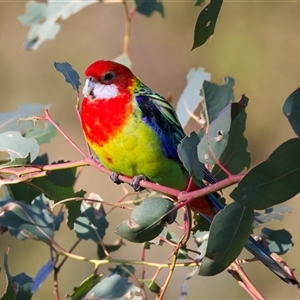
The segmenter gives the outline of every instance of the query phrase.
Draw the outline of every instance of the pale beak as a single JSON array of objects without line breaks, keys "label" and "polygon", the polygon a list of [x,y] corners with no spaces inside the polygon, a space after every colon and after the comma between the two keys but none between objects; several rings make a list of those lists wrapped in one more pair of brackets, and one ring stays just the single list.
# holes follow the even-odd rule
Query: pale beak
[{"label": "pale beak", "polygon": [[92,98],[94,98],[93,91],[93,90],[95,86],[95,81],[90,77],[86,79],[82,92],[85,98],[86,97],[94,99]]}]

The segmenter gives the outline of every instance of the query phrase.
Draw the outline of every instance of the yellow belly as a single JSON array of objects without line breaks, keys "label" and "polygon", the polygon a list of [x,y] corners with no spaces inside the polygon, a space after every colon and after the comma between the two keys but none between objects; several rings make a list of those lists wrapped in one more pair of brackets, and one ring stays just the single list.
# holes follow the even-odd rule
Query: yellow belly
[{"label": "yellow belly", "polygon": [[159,138],[152,128],[144,123],[140,118],[131,118],[121,132],[120,132],[112,138],[104,145],[101,147],[95,143],[90,145],[93,150],[100,160],[103,165],[111,171],[131,177],[142,174],[146,176],[150,181],[175,188],[179,189],[183,189],[186,187],[188,178],[181,165],[174,160],[166,158],[163,152]]}]

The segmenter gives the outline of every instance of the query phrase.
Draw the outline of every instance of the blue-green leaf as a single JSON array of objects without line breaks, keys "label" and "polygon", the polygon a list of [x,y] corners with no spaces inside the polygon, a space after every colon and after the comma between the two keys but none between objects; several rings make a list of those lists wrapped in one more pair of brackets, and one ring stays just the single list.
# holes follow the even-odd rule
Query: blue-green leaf
[{"label": "blue-green leaf", "polygon": [[134,0],[136,5],[136,11],[144,15],[149,17],[150,16],[156,11],[163,17],[164,17],[164,8],[162,2],[161,2],[157,0]]},{"label": "blue-green leaf", "polygon": [[67,83],[70,83],[74,90],[77,91],[79,90],[79,86],[81,85],[80,80],[80,78],[77,72],[72,67],[68,62],[58,63],[60,62],[54,62],[54,66],[56,70],[63,74]]}]

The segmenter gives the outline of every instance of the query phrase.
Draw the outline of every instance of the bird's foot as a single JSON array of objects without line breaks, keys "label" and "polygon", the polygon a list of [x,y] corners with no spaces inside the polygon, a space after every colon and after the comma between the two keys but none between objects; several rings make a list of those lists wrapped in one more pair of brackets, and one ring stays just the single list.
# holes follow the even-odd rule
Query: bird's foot
[{"label": "bird's foot", "polygon": [[145,188],[140,186],[140,182],[143,180],[147,180],[147,177],[144,175],[136,175],[135,177],[134,175],[132,182],[129,184],[133,187],[134,191],[139,192],[143,191]]},{"label": "bird's foot", "polygon": [[110,174],[110,178],[114,183],[119,185],[119,184],[123,183],[119,178],[119,174],[115,172],[113,172]]}]

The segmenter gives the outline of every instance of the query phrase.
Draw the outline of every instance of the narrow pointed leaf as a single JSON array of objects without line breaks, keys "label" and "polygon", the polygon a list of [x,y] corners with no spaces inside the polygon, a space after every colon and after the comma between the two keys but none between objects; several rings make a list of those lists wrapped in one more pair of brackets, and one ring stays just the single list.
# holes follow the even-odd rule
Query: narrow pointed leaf
[{"label": "narrow pointed leaf", "polygon": [[300,175],[300,139],[295,138],[287,141],[279,146],[269,157],[268,159],[251,169],[239,183],[230,195],[233,199],[241,204],[258,210],[267,208],[286,201],[288,200],[300,192],[300,187],[299,183]]},{"label": "narrow pointed leaf", "polygon": [[208,242],[206,253],[201,265],[199,275],[208,276],[216,275],[224,270],[235,260],[242,250],[251,232],[254,218],[254,213],[252,209],[243,206],[235,202],[227,205],[227,206],[216,215],[212,222]]},{"label": "narrow pointed leaf", "polygon": [[159,294],[161,290],[161,288],[156,282],[151,279],[145,279],[141,281],[145,284],[145,285],[152,293]]},{"label": "narrow pointed leaf", "polygon": [[211,0],[211,1],[200,13],[196,22],[194,33],[194,40],[192,50],[202,45],[208,40],[210,36],[214,34],[216,23],[222,4],[223,0]]},{"label": "narrow pointed leaf", "polygon": [[293,129],[298,137],[300,137],[300,88],[298,88],[287,98],[283,106],[283,114],[287,117],[290,124]]},{"label": "narrow pointed leaf", "polygon": [[54,264],[52,260],[50,259],[47,263],[42,266],[36,275],[33,280],[32,289],[31,288],[32,293],[38,292],[37,291],[41,285],[47,278],[52,272],[54,268]]}]

